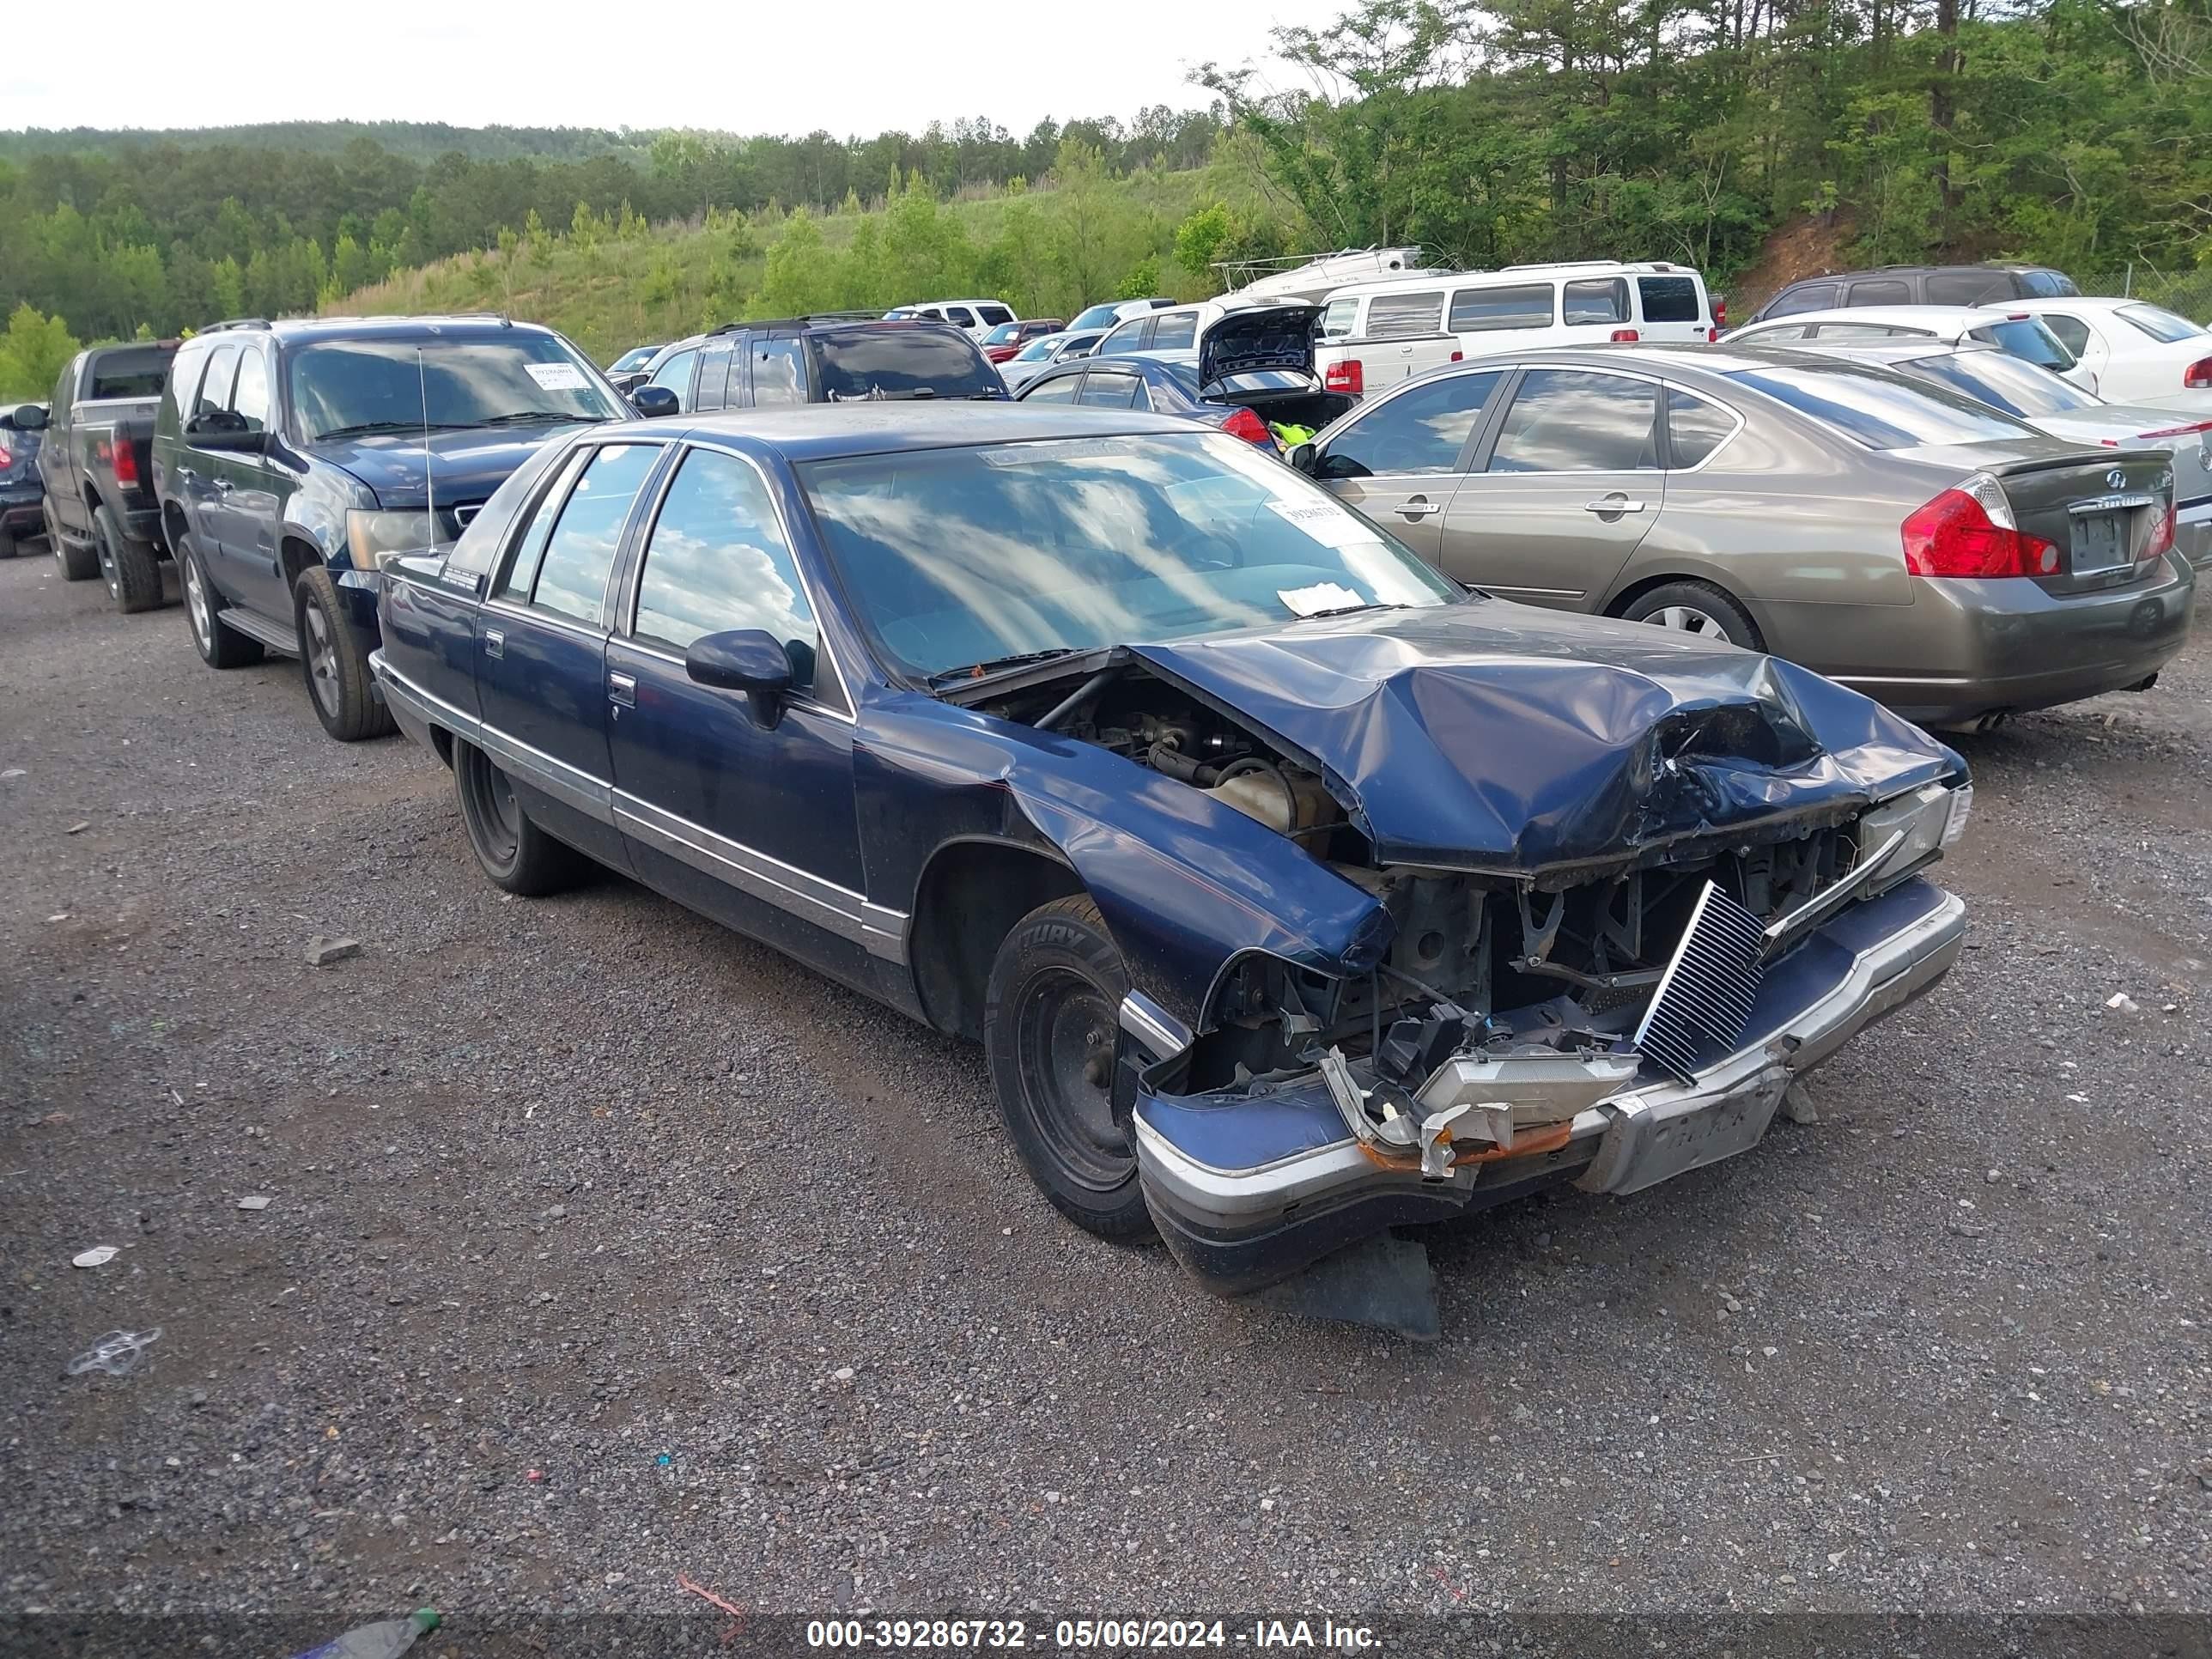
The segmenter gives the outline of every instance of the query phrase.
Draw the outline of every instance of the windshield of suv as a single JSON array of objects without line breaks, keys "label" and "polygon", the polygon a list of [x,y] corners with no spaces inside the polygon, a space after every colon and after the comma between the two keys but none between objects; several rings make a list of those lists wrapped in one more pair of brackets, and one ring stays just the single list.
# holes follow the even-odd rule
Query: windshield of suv
[{"label": "windshield of suv", "polygon": [[1897,366],[1905,373],[1941,383],[2009,414],[2030,420],[2039,416],[2075,411],[2100,406],[2100,401],[2048,370],[2003,352],[1974,350],[1954,355],[1921,359]]},{"label": "windshield of suv", "polygon": [[288,374],[291,401],[301,441],[312,442],[343,435],[534,423],[599,422],[625,414],[599,388],[595,374],[555,336],[519,331],[493,337],[369,338],[317,343],[292,355]]},{"label": "windshield of suv", "polygon": [[965,336],[942,326],[886,326],[880,324],[812,331],[808,336],[816,353],[825,401],[927,397],[946,400],[1001,396],[1003,384],[975,344]]},{"label": "windshield of suv", "polygon": [[798,470],[832,561],[884,655],[914,678],[933,678],[1012,658],[1199,635],[1346,610],[1448,604],[1459,593],[1405,548],[1297,474],[1237,440],[1198,433],[1025,441],[857,457],[804,464]]},{"label": "windshield of suv", "polygon": [[1727,371],[1727,378],[1774,398],[1803,415],[1839,430],[1872,449],[1885,450],[2007,440],[2033,434],[2033,428],[1960,393],[1933,385],[1911,381],[1886,371],[1847,363],[1814,364],[1809,362],[1788,368],[1758,367]]},{"label": "windshield of suv", "polygon": [[2208,333],[2207,330],[2170,311],[2148,304],[2133,304],[2118,307],[2115,313],[2141,331],[2162,343],[2172,343],[2192,339]]}]

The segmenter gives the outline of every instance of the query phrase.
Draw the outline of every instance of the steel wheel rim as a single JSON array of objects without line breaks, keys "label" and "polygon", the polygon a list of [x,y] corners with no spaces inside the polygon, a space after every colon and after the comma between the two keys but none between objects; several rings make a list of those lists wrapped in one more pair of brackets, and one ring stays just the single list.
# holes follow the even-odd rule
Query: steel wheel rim
[{"label": "steel wheel rim", "polygon": [[1711,613],[1696,605],[1666,605],[1643,618],[1646,623],[1704,639],[1734,643],[1724,623]]},{"label": "steel wheel rim", "polygon": [[469,786],[477,832],[488,860],[503,867],[513,861],[519,848],[521,813],[510,779],[495,764],[479,754],[468,769]]},{"label": "steel wheel rim", "polygon": [[197,640],[204,648],[211,643],[212,616],[196,555],[187,552],[182,562],[187,613]]},{"label": "steel wheel rim", "polygon": [[332,717],[338,715],[340,705],[337,653],[333,632],[319,605],[310,600],[304,609],[308,649],[307,664],[310,682],[319,704]]},{"label": "steel wheel rim", "polygon": [[1116,1021],[1107,999],[1088,979],[1071,969],[1055,967],[1038,977],[1024,993],[1017,1018],[1016,1053],[1024,1109],[1060,1165],[1075,1182],[1094,1192],[1109,1192],[1125,1184],[1134,1164],[1127,1122],[1117,1119],[1113,1110],[1111,1085]]}]

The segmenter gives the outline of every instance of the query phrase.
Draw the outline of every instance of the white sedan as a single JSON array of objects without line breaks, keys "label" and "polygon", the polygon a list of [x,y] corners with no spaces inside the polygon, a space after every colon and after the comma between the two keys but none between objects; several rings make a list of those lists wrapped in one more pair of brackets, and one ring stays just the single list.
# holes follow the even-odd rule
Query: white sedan
[{"label": "white sedan", "polygon": [[1795,346],[1855,344],[1882,340],[1935,340],[1953,344],[1973,342],[1991,345],[2059,374],[2092,392],[2099,390],[2094,377],[2049,327],[2027,313],[2024,302],[2008,301],[2001,307],[1911,305],[1856,307],[1798,313],[1738,328],[1723,337],[1729,343]]},{"label": "white sedan", "polygon": [[2100,395],[2114,401],[2212,415],[2212,332],[2172,312],[2136,299],[2074,296],[2066,298],[2027,299],[2002,301],[2002,310],[2033,315],[2050,328],[2093,374]]}]

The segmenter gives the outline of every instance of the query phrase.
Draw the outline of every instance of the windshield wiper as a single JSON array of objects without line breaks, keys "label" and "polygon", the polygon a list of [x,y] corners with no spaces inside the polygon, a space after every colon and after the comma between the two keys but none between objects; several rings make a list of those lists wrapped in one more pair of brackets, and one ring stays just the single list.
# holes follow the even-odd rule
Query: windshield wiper
[{"label": "windshield wiper", "polygon": [[606,416],[569,411],[521,410],[487,418],[475,424],[485,427],[497,427],[549,423],[599,423],[607,419]]},{"label": "windshield wiper", "polygon": [[465,423],[405,420],[386,420],[355,423],[325,430],[316,434],[315,441],[352,436],[466,429]]},{"label": "windshield wiper", "polygon": [[963,667],[943,671],[931,676],[927,683],[933,687],[974,680],[1002,671],[1081,653],[1089,647],[1060,647],[1007,655]]},{"label": "windshield wiper", "polygon": [[1376,601],[1332,607],[1298,614],[1293,620],[1313,620],[1382,610],[1396,610],[1411,608],[1404,604]]}]

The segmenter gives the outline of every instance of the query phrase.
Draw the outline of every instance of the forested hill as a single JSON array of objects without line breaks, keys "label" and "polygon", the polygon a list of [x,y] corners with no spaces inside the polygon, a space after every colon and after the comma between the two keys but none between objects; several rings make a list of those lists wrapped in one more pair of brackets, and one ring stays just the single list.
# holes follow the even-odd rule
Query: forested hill
[{"label": "forested hill", "polygon": [[322,121],[292,121],[258,125],[187,129],[72,129],[0,131],[0,160],[20,161],[32,156],[81,154],[126,155],[169,149],[279,149],[333,156],[363,141],[384,151],[419,163],[456,154],[472,161],[580,160],[610,154],[643,159],[654,133],[574,128],[461,127],[442,123]]}]

